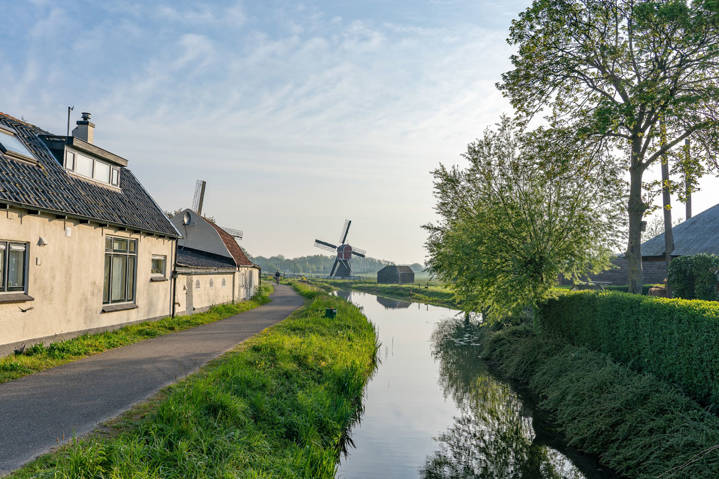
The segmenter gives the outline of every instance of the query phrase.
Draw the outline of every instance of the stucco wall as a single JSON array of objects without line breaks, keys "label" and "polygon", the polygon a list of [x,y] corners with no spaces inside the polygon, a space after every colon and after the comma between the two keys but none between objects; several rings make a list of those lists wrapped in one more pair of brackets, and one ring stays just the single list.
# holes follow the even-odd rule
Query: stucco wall
[{"label": "stucco wall", "polygon": [[176,314],[190,314],[203,311],[214,305],[233,302],[233,273],[192,274],[180,273],[177,278],[177,300]]},{"label": "stucco wall", "polygon": [[[214,305],[247,300],[253,296],[257,291],[259,283],[259,271],[255,268],[243,268],[233,272],[218,272],[206,273],[196,270],[179,270],[177,277],[176,314],[181,315],[204,311]],[[233,284],[235,289],[233,294]]]},{"label": "stucco wall", "polygon": [[[34,300],[21,303],[0,303],[0,345],[98,328],[110,327],[130,322],[167,316],[171,310],[171,281],[151,281],[151,258],[153,254],[165,255],[167,259],[167,275],[169,276],[174,259],[174,240],[118,230],[45,215],[30,215],[18,210],[0,210],[0,239],[29,243],[28,254],[28,293]],[[102,307],[105,239],[107,235],[137,239],[136,309],[102,313]],[[37,246],[41,236],[46,246]],[[20,309],[32,308],[23,313]]]}]

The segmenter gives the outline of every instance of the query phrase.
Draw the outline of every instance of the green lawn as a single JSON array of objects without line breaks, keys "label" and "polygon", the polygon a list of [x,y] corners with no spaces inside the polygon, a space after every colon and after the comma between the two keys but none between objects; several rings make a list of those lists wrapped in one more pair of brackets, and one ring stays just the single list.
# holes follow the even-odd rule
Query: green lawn
[{"label": "green lawn", "polygon": [[[10,476],[14,479],[37,478],[67,479],[118,478],[333,478],[340,452],[345,444],[348,428],[359,418],[364,385],[375,367],[377,346],[375,330],[358,308],[342,300],[305,287],[306,305],[285,320],[243,343],[234,350],[212,362],[200,372],[169,388],[153,401],[130,412],[107,433],[96,433],[37,460]],[[325,308],[337,308],[337,319],[324,318]]]},{"label": "green lawn", "polygon": [[184,316],[169,317],[156,321],[150,321],[131,325],[112,331],[96,334],[89,334],[45,346],[38,344],[26,349],[23,353],[0,358],[0,383],[9,381],[114,348],[138,342],[150,338],[179,331],[220,320],[257,307],[270,301],[269,296],[274,288],[268,283],[263,283],[260,292],[252,299],[238,303],[215,306],[206,312]]}]

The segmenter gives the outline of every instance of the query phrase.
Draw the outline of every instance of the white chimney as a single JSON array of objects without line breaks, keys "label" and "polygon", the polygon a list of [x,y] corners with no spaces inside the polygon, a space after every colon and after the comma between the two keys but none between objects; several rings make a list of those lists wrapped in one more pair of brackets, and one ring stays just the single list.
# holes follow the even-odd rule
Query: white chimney
[{"label": "white chimney", "polygon": [[77,125],[72,132],[72,136],[83,140],[89,143],[94,143],[94,130],[95,124],[90,121],[91,114],[87,112],[81,112],[82,120],[77,121]]}]

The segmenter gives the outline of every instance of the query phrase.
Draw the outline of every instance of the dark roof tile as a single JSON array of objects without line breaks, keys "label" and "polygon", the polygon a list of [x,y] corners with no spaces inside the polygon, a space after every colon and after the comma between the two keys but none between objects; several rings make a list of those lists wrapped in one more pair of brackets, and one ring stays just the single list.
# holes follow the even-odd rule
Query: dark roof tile
[{"label": "dark roof tile", "polygon": [[34,155],[38,164],[32,164],[16,160],[0,154],[0,201],[21,206],[40,209],[48,211],[177,238],[178,233],[168,219],[128,168],[121,168],[120,191],[75,177],[66,171],[39,136],[50,134],[35,126],[0,112],[0,124],[11,128]]}]

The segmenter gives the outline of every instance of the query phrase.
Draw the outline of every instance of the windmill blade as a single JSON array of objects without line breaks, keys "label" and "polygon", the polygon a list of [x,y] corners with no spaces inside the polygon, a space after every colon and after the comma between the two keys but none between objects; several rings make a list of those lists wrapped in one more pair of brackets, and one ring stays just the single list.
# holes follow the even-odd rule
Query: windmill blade
[{"label": "windmill blade", "polygon": [[242,240],[243,238],[243,231],[233,228],[221,226],[221,228],[232,236],[237,240]]},{"label": "windmill blade", "polygon": [[314,245],[316,247],[329,251],[336,252],[337,248],[337,247],[327,242],[322,241],[316,239]]},{"label": "windmill blade", "polygon": [[366,254],[366,251],[360,248],[356,248],[353,246],[351,246],[351,253],[357,256],[362,257],[364,258]]},{"label": "windmill blade", "polygon": [[329,276],[331,277],[334,276],[336,269],[339,263],[339,258],[335,258],[335,261],[332,268]]},{"label": "windmill blade", "polygon": [[202,211],[206,186],[206,181],[198,179],[196,183],[195,191],[193,199],[193,205],[192,209],[199,215],[202,216]]},{"label": "windmill blade", "polygon": [[342,232],[340,236],[340,244],[344,244],[346,240],[348,234],[349,228],[351,224],[351,220],[347,219],[346,218],[344,225],[342,229]]}]

